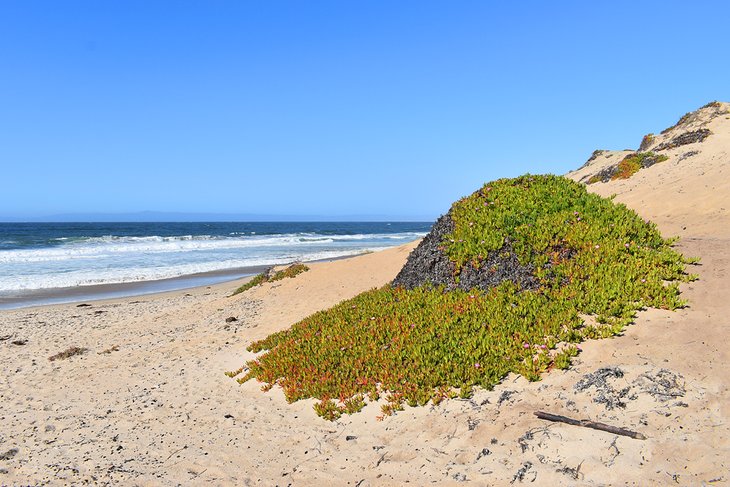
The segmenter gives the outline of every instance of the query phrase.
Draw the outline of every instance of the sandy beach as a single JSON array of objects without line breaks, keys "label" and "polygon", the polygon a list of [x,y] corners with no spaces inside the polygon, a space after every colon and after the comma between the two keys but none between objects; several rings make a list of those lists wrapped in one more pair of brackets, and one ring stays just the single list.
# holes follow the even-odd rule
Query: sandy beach
[{"label": "sandy beach", "polygon": [[[701,278],[680,288],[691,305],[677,311],[645,310],[620,337],[585,342],[573,367],[566,371],[553,370],[536,383],[511,375],[492,391],[478,390],[470,400],[450,399],[437,406],[410,408],[379,421],[380,408],[371,404],[360,413],[329,423],[314,414],[312,400],[288,404],[278,387],[264,393],[254,380],[241,385],[224,375],[253,357],[246,346],[311,314],[368,289],[384,285],[395,277],[415,243],[353,258],[312,264],[311,271],[230,297],[241,281],[141,297],[0,311],[0,421],[0,485],[432,485],[722,485],[730,483],[730,380],[726,372],[730,354],[726,346],[730,325],[730,226],[728,174],[729,121],[721,116],[708,122],[714,135],[698,146],[699,153],[680,161],[688,146],[668,151],[669,161],[644,169],[628,180],[589,185],[589,189],[615,198],[656,222],[665,235],[681,235],[677,247],[684,255],[701,257],[701,264],[690,268]],[[625,427],[648,437],[640,440],[591,429],[543,421],[533,415],[538,410]],[[73,346],[87,348],[86,354],[51,362],[48,358]],[[590,165],[568,175],[579,180],[597,168]]]}]

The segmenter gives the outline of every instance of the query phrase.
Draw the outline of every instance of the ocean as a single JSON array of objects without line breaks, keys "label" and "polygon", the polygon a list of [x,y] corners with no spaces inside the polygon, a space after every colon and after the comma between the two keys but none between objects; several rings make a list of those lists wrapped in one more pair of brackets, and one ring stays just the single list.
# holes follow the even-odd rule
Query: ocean
[{"label": "ocean", "polygon": [[230,222],[146,223],[0,223],[0,309],[100,298],[127,296],[212,284],[253,274],[270,265],[340,258],[399,245],[425,236],[433,222]]}]

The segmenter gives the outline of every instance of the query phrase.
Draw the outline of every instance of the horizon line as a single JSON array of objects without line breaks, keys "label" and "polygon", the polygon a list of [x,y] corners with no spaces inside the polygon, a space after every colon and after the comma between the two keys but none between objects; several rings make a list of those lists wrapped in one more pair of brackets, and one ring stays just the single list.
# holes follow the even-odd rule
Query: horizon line
[{"label": "horizon line", "polygon": [[169,223],[216,222],[240,222],[244,223],[265,222],[401,222],[428,222],[435,221],[437,217],[422,215],[393,215],[371,214],[329,215],[261,214],[205,213],[141,211],[128,213],[69,213],[35,216],[0,216],[0,223],[144,223],[165,222]]}]

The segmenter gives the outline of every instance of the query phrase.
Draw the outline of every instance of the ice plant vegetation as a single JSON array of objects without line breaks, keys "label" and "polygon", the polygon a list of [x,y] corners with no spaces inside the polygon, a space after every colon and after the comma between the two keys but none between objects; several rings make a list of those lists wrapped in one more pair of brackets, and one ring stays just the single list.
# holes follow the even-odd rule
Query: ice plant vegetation
[{"label": "ice plant vegetation", "polygon": [[656,163],[668,160],[668,156],[664,155],[657,155],[652,152],[638,152],[624,158],[618,165],[616,173],[611,178],[612,180],[621,179],[627,179],[644,167],[648,167]]},{"label": "ice plant vegetation", "polygon": [[301,273],[309,270],[309,267],[301,263],[295,263],[271,275],[266,271],[255,276],[249,281],[245,283],[235,290],[230,296],[234,296],[254,287],[262,284],[265,282],[270,282],[280,280],[289,277],[294,277]]},{"label": "ice plant vegetation", "polygon": [[653,152],[635,152],[628,155],[614,166],[610,166],[589,178],[586,184],[593,184],[600,181],[606,182],[621,179],[627,179],[631,177],[643,168],[648,168],[655,164],[668,160],[668,156],[664,154],[656,154]]},{"label": "ice plant vegetation", "polygon": [[383,414],[391,414],[403,408],[403,402],[413,406],[456,396],[468,397],[475,386],[490,389],[511,371],[536,381],[549,368],[567,368],[578,350],[575,344],[589,338],[605,338],[620,333],[642,307],[674,309],[685,304],[679,297],[678,283],[696,278],[684,272],[689,261],[671,248],[672,240],[663,239],[654,224],[645,221],[625,206],[587,192],[583,186],[560,176],[526,176],[492,182],[452,205],[453,231],[442,240],[441,250],[449,256],[456,280],[468,266],[490,272],[480,264],[496,253],[513,252],[520,264],[532,269],[539,285],[526,290],[508,279],[488,289],[447,290],[442,286],[425,285],[409,290],[389,285],[360,294],[249,346],[252,352],[268,351],[241,368],[241,383],[253,378],[263,382],[265,391],[278,383],[289,402],[307,398],[317,398],[316,413],[328,419],[336,419],[342,414],[359,411],[366,403],[384,397]]}]

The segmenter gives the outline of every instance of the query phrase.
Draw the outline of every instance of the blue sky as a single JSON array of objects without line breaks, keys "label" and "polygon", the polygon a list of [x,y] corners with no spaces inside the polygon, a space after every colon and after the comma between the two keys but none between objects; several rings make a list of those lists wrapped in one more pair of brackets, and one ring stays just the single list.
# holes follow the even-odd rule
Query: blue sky
[{"label": "blue sky", "polygon": [[526,173],[563,173],[582,164],[596,148],[637,148],[643,134],[669,126],[684,113],[715,99],[730,101],[729,2],[605,2],[253,1],[59,1],[7,0],[0,3],[0,217],[28,218],[61,213],[106,213],[146,211],[284,215],[376,215],[385,218],[431,219],[447,210],[451,202],[493,179]]}]

